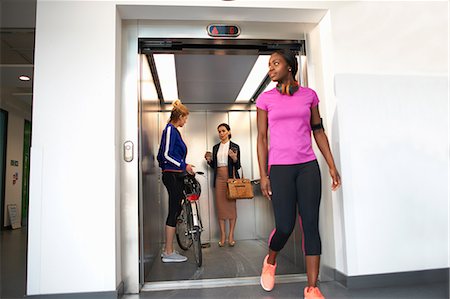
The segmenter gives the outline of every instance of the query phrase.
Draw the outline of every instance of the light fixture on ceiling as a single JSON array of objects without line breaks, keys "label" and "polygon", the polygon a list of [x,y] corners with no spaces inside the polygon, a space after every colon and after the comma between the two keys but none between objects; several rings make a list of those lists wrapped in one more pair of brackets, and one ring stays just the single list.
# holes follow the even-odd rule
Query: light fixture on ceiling
[{"label": "light fixture on ceiling", "polygon": [[145,57],[145,55],[141,55],[142,63],[141,84],[141,97],[142,101],[147,102],[155,102],[159,100],[158,97],[154,82],[150,69],[150,67]]},{"label": "light fixture on ceiling", "polygon": [[264,92],[268,91],[276,87],[277,83],[278,82],[272,81],[270,81],[270,82],[266,87],[264,90]]},{"label": "light fixture on ceiling", "polygon": [[259,55],[259,56],[254,65],[242,88],[235,101],[235,102],[239,103],[253,101],[252,97],[266,76],[268,71],[268,67],[270,55]]},{"label": "light fixture on ceiling", "polygon": [[30,81],[30,77],[25,75],[21,75],[20,77],[19,75],[19,80],[24,81]]},{"label": "light fixture on ceiling", "polygon": [[301,68],[299,71],[301,75],[301,83],[300,81],[301,86],[308,86],[308,80],[307,63],[307,58],[305,55],[301,55],[300,58],[300,62]]},{"label": "light fixture on ceiling", "polygon": [[177,99],[179,99],[177,85],[176,72],[175,63],[175,59],[174,54],[154,54],[154,59],[161,88],[163,96],[165,102],[172,102]]}]

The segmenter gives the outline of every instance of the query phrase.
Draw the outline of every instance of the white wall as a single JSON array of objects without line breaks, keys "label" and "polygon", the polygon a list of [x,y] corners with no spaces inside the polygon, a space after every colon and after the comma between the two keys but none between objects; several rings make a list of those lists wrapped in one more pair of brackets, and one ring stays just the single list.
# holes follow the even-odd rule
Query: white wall
[{"label": "white wall", "polygon": [[353,74],[336,76],[336,93],[339,103],[339,124],[341,131],[341,158],[343,162],[342,168],[345,175],[344,200],[344,212],[346,224],[348,275],[370,274],[443,268],[448,266],[448,232],[447,185],[448,181],[447,166],[448,152],[446,144],[448,134],[447,119],[447,95],[448,82],[445,77],[409,76],[393,75],[389,76]]},{"label": "white wall", "polygon": [[[334,59],[334,86],[327,83],[326,88],[335,90],[337,118],[331,123],[338,126],[341,171],[343,178],[342,201],[337,204],[344,220],[343,232],[346,264],[337,264],[337,269],[349,276],[430,269],[448,267],[448,204],[447,200],[448,182],[448,75],[448,2],[393,2],[371,3],[354,2],[335,6],[330,11],[331,22],[332,48]],[[338,261],[341,257],[337,246],[336,255]]]},{"label": "white wall", "polygon": [[116,158],[115,137],[116,117],[115,111],[116,89],[116,43],[115,6],[110,2],[55,2],[39,1],[37,7],[35,70],[31,164],[30,204],[27,295],[35,294],[112,291],[116,289],[116,271],[117,267],[116,244]]},{"label": "white wall", "polygon": [[[22,184],[23,180],[22,176],[23,172],[23,151],[24,129],[24,118],[14,113],[8,113],[7,137],[6,152],[6,161],[5,165],[6,169],[5,174],[5,193],[4,220],[3,226],[7,226],[11,225],[8,210],[8,204],[16,204],[18,213],[17,218],[20,222],[22,218],[21,214],[22,210]],[[17,160],[18,165],[11,165],[12,159],[15,163]]]},{"label": "white wall", "polygon": [[383,74],[447,75],[448,65],[448,1],[404,1],[382,2],[355,1],[342,4],[334,4],[331,9],[331,21],[334,55],[335,59],[334,64],[336,73],[372,73]]},{"label": "white wall", "polygon": [[[330,10],[317,27],[308,34],[308,65],[311,75],[310,86],[316,89],[322,100],[320,107],[326,121],[331,146],[343,180],[342,190],[332,193],[332,206],[323,201],[321,212],[321,234],[334,235],[335,268],[348,276],[430,269],[448,267],[448,210],[447,205],[448,171],[448,101],[447,53],[448,47],[448,4],[443,2],[393,3],[348,2],[344,5],[335,3],[330,5]],[[324,252],[323,261],[325,265],[333,267],[333,258]],[[330,209],[334,226],[330,226]],[[433,123],[432,130],[426,123]]]},{"label": "white wall", "polygon": [[[116,286],[119,286],[122,281],[122,274],[121,257],[122,253],[121,240],[121,223],[122,225],[120,214],[120,198],[121,190],[119,165],[122,160],[122,151],[120,150],[122,146],[122,142],[120,137],[121,133],[120,126],[116,124],[115,129],[115,138],[114,142],[115,146],[115,219],[116,228],[115,226],[116,250],[115,252],[116,256]],[[118,11],[116,11],[115,19],[116,27],[115,44],[116,42],[115,79],[115,114],[114,119],[116,123],[120,119],[121,85],[117,83],[120,82],[122,73],[121,64],[122,33],[122,22]]]},{"label": "white wall", "polygon": [[[325,131],[327,135],[337,168],[340,172],[341,167],[339,151],[339,137],[336,130],[337,126],[333,122],[336,106],[333,90],[328,87],[333,85],[333,57],[331,47],[331,28],[330,13],[328,12],[314,29],[308,32],[306,41],[308,80],[308,86],[316,90],[320,100],[319,105],[319,111],[324,122]],[[339,203],[342,203],[342,188],[335,192],[330,191],[331,181],[326,162],[316,144],[313,143],[315,153],[316,152],[321,170],[322,182],[322,196],[320,210],[319,225],[323,249],[321,259],[322,265],[332,269],[345,269],[347,261],[346,258],[346,252],[343,240],[344,235],[341,228],[343,216],[339,207]],[[323,270],[321,280],[328,279]]]}]

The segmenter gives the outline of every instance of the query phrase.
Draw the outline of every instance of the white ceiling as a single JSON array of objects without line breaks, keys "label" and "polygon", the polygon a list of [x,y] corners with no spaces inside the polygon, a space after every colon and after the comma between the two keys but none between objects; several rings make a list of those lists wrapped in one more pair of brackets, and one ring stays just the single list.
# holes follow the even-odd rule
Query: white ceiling
[{"label": "white ceiling", "polygon": [[[33,66],[34,62],[35,11],[36,11],[36,0],[1,0],[0,5],[0,91],[0,98],[2,102],[15,106],[15,102],[21,103],[20,107],[31,107],[32,99]],[[31,81],[22,81],[17,78],[21,75],[25,75],[30,77]]]}]

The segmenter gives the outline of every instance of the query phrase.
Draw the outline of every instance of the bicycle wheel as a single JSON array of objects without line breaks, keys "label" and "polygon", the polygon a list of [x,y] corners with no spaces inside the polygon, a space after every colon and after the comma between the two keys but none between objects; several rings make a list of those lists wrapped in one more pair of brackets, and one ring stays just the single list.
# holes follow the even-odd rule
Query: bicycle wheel
[{"label": "bicycle wheel", "polygon": [[189,235],[188,218],[190,213],[188,212],[185,204],[182,204],[182,210],[177,220],[176,229],[176,236],[177,242],[179,246],[182,250],[188,250],[189,248],[192,244],[192,239],[190,233]]},{"label": "bicycle wheel", "polygon": [[196,226],[195,226],[192,233],[192,237],[194,253],[195,257],[198,267],[201,267],[202,265],[202,254],[201,237],[200,239],[201,232],[200,227]]}]

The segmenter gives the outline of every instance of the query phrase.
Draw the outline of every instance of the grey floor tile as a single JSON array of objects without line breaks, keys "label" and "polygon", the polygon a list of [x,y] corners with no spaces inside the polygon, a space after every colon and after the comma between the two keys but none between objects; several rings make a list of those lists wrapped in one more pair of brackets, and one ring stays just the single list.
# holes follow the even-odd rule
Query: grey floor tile
[{"label": "grey floor tile", "polygon": [[6,298],[10,299],[15,298],[23,298],[26,291],[26,253],[27,231],[26,227],[14,230],[6,230],[0,231],[0,265],[1,269],[0,284],[0,298]]},{"label": "grey floor tile", "polygon": [[[217,299],[226,298],[261,298],[265,299],[286,298],[303,298],[303,293],[304,283],[287,283],[278,285],[270,292],[266,292],[259,286],[248,286],[224,288],[185,290],[162,291],[156,292],[143,292],[138,295],[124,295],[121,299],[133,299],[168,298],[178,299],[185,298],[213,298]],[[363,289],[349,290],[336,282],[327,282],[321,284],[320,288],[327,299],[425,299],[449,299],[448,284],[444,283],[404,287]]]}]

